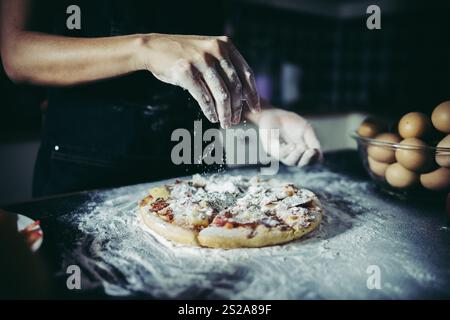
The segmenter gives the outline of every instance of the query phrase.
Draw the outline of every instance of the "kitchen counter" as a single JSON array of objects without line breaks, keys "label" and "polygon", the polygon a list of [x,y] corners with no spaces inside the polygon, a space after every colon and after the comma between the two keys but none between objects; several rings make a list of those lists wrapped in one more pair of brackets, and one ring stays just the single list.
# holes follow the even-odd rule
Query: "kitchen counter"
[{"label": "kitchen counter", "polygon": [[[363,170],[355,150],[327,153],[325,163],[303,169],[282,167],[277,178],[290,180],[317,193],[324,206],[325,216],[319,228],[304,238],[288,244],[258,249],[221,250],[204,248],[192,248],[173,244],[159,237],[141,225],[137,215],[137,203],[150,187],[163,183],[156,182],[107,190],[76,193],[10,206],[7,210],[39,219],[44,232],[44,243],[39,253],[47,265],[61,297],[162,298],[283,299],[375,299],[450,298],[450,230],[444,202],[436,199],[427,203],[406,202],[392,198],[376,190]],[[81,290],[68,290],[65,286],[68,275],[66,270],[71,264],[81,267]],[[230,174],[255,175],[260,171],[256,168],[230,170]]]}]

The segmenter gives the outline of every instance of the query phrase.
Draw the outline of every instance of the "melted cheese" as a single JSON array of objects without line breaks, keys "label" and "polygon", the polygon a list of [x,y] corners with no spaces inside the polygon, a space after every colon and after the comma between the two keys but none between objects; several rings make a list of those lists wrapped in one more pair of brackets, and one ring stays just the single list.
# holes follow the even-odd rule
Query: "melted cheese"
[{"label": "melted cheese", "polygon": [[307,190],[295,188],[291,183],[281,182],[274,180],[263,181],[258,178],[249,179],[240,176],[214,175],[207,178],[196,175],[189,181],[182,181],[170,186],[171,197],[169,194],[169,189],[165,187],[152,189],[150,193],[153,197],[157,197],[167,200],[174,217],[173,221],[178,224],[188,225],[194,228],[201,227],[207,227],[217,215],[221,219],[237,226],[255,223],[261,223],[268,226],[275,227],[281,225],[300,227],[307,226],[313,217],[309,215],[310,210],[301,206],[310,202],[316,197],[313,193]]}]

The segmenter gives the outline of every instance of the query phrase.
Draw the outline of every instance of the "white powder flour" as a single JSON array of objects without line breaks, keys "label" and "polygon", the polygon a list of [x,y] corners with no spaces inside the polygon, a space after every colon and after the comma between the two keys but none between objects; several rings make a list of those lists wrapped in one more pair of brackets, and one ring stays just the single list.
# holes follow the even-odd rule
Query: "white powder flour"
[{"label": "white powder flour", "polygon": [[[349,179],[328,171],[309,169],[290,169],[276,178],[294,182],[298,186],[310,189],[318,195],[324,207],[324,218],[319,228],[304,238],[288,244],[258,249],[240,249],[226,250],[188,247],[174,244],[154,234],[141,223],[138,216],[137,203],[155,183],[133,186],[93,194],[92,199],[74,212],[59,218],[59,222],[79,231],[76,243],[63,244],[64,265],[77,264],[82,268],[82,285],[84,289],[100,285],[110,296],[145,296],[159,298],[279,299],[404,298],[420,297],[424,290],[439,285],[448,284],[449,272],[433,271],[428,264],[426,250],[419,251],[405,230],[412,227],[403,223],[401,208],[385,201],[373,191],[368,183]],[[369,290],[367,286],[367,268],[371,265],[377,265],[381,270],[381,290]],[[257,170],[240,170],[239,174],[254,176]]]}]

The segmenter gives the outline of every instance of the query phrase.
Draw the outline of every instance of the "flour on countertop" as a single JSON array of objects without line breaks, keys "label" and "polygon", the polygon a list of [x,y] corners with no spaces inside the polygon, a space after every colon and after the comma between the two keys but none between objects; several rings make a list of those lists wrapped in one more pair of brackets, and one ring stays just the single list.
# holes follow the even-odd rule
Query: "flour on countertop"
[{"label": "flour on countertop", "polygon": [[[407,241],[401,242],[392,231],[399,208],[386,203],[369,191],[371,185],[327,171],[291,169],[276,178],[291,181],[300,187],[308,188],[318,195],[324,207],[324,218],[318,229],[301,239],[288,244],[256,249],[235,249],[229,250],[188,247],[174,244],[155,234],[145,227],[138,218],[138,202],[155,184],[131,186],[100,193],[76,212],[60,218],[60,222],[79,231],[77,242],[65,250],[64,265],[77,264],[83,269],[82,284],[84,288],[101,285],[108,295],[117,296],[141,295],[158,298],[272,299],[411,298],[424,287],[448,280],[448,274],[430,274],[422,263],[427,253],[412,252],[412,245]],[[366,271],[369,265],[380,265],[383,277],[384,290],[368,290],[366,284],[368,275]],[[256,170],[239,171],[251,177],[256,174]],[[394,226],[396,230],[404,226]]]}]

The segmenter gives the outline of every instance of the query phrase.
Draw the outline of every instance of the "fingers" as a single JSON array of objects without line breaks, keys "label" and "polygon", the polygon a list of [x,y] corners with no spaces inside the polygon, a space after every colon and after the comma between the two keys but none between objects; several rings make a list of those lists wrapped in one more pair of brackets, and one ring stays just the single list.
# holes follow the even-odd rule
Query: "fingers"
[{"label": "fingers", "polygon": [[305,145],[297,144],[298,145],[290,144],[286,146],[285,150],[282,148],[280,148],[280,161],[284,164],[288,166],[295,166],[302,167],[307,165],[313,163],[318,160],[320,153],[317,149],[305,149]]},{"label": "fingers", "polygon": [[284,147],[280,147],[280,156],[279,160],[284,164],[289,166],[293,166],[297,163],[299,158],[301,155],[299,148],[294,144],[289,144]]},{"label": "fingers", "polygon": [[305,151],[298,162],[297,166],[301,167],[305,166],[314,162],[318,159],[320,152],[316,149],[309,149]]},{"label": "fingers", "polygon": [[[317,161],[322,161],[322,154],[320,150],[320,143],[311,125],[307,123],[304,119],[293,113],[277,110],[269,110],[262,113],[259,123],[260,131],[260,137],[264,148],[272,157],[289,166],[297,166],[301,167]],[[270,135],[269,131],[274,130],[279,130],[279,135],[274,136]],[[267,147],[271,146],[270,151]],[[264,136],[262,133],[266,133]]]},{"label": "fingers", "polygon": [[146,52],[151,55],[147,58],[152,61],[154,56],[158,57],[160,63],[147,62],[148,68],[158,80],[187,89],[199,104],[207,118],[213,122],[220,121],[222,128],[228,128],[240,122],[243,105],[247,104],[250,110],[255,112],[260,110],[260,104],[253,73],[245,60],[227,37],[190,36],[182,35],[160,35],[152,38],[152,49]]},{"label": "fingers", "polygon": [[233,63],[236,68],[237,72],[242,84],[242,94],[243,98],[246,102],[252,112],[257,112],[261,111],[259,95],[258,96],[256,84],[253,72],[245,60],[236,48],[230,42],[230,57]]},{"label": "fingers", "polygon": [[304,133],[304,140],[307,146],[311,149],[316,149],[320,150],[321,148],[320,143],[318,139],[312,126],[308,124],[307,123]]},{"label": "fingers", "polygon": [[304,150],[297,145],[292,143],[286,143],[281,140],[283,139],[274,139],[271,135],[269,131],[264,131],[262,136],[260,133],[261,141],[264,148],[273,158],[280,161],[284,164],[289,166],[293,166],[297,164]]},{"label": "fingers", "polygon": [[323,154],[321,150],[321,147],[320,142],[318,139],[312,126],[308,124],[306,130],[305,128],[304,136],[304,140],[306,144],[309,149],[315,150],[316,155],[315,156],[315,160],[320,161],[324,160],[323,159]]},{"label": "fingers", "polygon": [[315,162],[321,159],[321,152],[317,149],[308,149],[306,145],[302,143],[285,143],[275,139],[270,139],[269,132],[266,136],[262,136],[262,143],[264,148],[270,155],[284,164],[288,166],[297,166],[302,167]]},{"label": "fingers", "polygon": [[296,166],[304,153],[305,153],[305,149],[304,146],[300,145],[296,144],[298,145],[293,145],[290,152],[285,156],[280,159],[280,161],[286,165],[291,166]]},{"label": "fingers", "polygon": [[[207,59],[194,65],[188,62],[183,63],[179,62],[176,70],[179,78],[176,83],[189,91],[193,98],[197,101],[208,120],[214,123],[220,121],[222,127],[227,128],[231,127],[232,119],[231,95],[226,82],[217,69],[217,64],[215,60]],[[233,71],[228,65],[227,73],[233,78]],[[234,114],[240,117],[240,109],[236,107]],[[234,99],[240,99],[237,95]],[[225,74],[225,70],[222,72]]]},{"label": "fingers", "polygon": [[305,153],[301,155],[299,159],[298,166],[302,166],[313,162],[322,160],[322,156],[320,143],[318,139],[312,126],[304,119],[294,113],[285,113],[285,116],[282,117],[284,125],[282,129],[281,134],[288,142],[301,145]]},{"label": "fingers", "polygon": [[243,101],[242,90],[242,85],[236,70],[230,61],[226,58],[222,58],[219,63],[223,73],[224,77],[223,77],[227,85],[229,91],[231,95],[231,124],[238,124],[241,119],[242,105]]},{"label": "fingers", "polygon": [[170,72],[161,74],[154,73],[160,80],[180,86],[188,90],[197,101],[208,119],[213,122],[220,121],[222,128],[230,128],[232,124],[238,124],[241,119],[242,108],[245,102],[253,112],[260,111],[260,104],[253,73],[249,66],[227,37],[196,38],[190,43],[193,50],[181,58],[177,60]]},{"label": "fingers", "polygon": [[187,89],[192,96],[198,103],[204,114],[208,120],[216,124],[219,120],[218,114],[217,114],[213,98],[202,76],[196,69],[189,65],[189,67],[180,68],[180,73],[182,78],[180,82],[185,89]]},{"label": "fingers", "polygon": [[[186,88],[190,91],[192,96],[198,101],[203,111],[210,121],[215,118],[213,109],[215,108],[215,114],[223,128],[230,128],[232,124],[238,124],[241,120],[242,109],[244,102],[248,105],[251,111],[255,112],[260,111],[260,104],[253,73],[247,63],[227,37],[219,37],[209,41],[206,50],[203,54],[199,54],[193,63],[192,67],[201,72],[201,76],[193,77],[191,74],[192,79]],[[200,88],[195,88],[196,84]],[[209,91],[209,95],[204,92]]]},{"label": "fingers", "polygon": [[203,70],[203,78],[205,82],[208,87],[209,91],[213,97],[215,102],[216,110],[221,126],[226,129],[231,127],[231,97],[228,89],[225,82],[219,73],[214,67],[210,66]]}]

